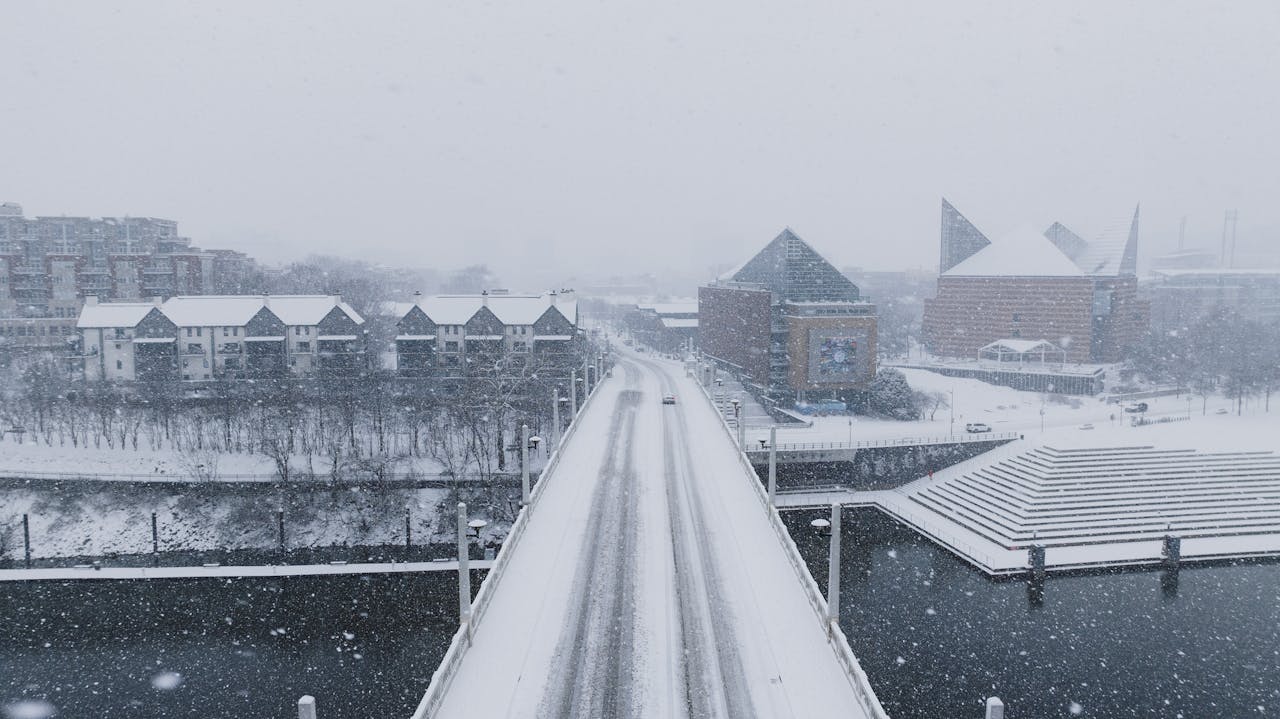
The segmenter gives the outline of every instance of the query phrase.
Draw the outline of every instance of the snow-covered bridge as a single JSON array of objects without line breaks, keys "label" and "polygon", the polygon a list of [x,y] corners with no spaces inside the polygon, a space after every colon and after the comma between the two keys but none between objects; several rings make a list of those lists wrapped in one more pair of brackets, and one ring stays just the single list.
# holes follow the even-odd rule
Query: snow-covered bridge
[{"label": "snow-covered bridge", "polygon": [[[702,389],[675,364],[632,357],[624,359],[588,401],[477,598],[470,631],[460,630],[414,717],[881,717],[885,716],[840,631],[825,620],[825,603],[741,452]],[[668,393],[678,398],[674,406],[661,401]]]}]

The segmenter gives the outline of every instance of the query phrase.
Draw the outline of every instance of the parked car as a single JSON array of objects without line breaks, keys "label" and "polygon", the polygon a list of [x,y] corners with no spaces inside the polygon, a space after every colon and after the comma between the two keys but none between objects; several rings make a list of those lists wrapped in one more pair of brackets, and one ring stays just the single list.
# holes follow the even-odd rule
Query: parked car
[{"label": "parked car", "polygon": [[1150,406],[1144,402],[1139,402],[1125,407],[1124,411],[1128,413],[1143,413],[1147,411]]},{"label": "parked car", "polygon": [[966,432],[973,433],[990,433],[992,430],[990,426],[984,423],[967,423],[965,426]]},{"label": "parked car", "polygon": [[669,394],[662,397],[662,404],[667,405],[672,405],[676,404],[676,399],[675,395]]},{"label": "parked car", "polygon": [[1096,427],[1091,423],[1085,423],[1078,428],[1081,430],[1092,430]]},{"label": "parked car", "polygon": [[1220,415],[1225,415],[1229,414],[1229,410],[1228,410],[1224,408],[1220,408],[1215,411],[1215,414]]}]

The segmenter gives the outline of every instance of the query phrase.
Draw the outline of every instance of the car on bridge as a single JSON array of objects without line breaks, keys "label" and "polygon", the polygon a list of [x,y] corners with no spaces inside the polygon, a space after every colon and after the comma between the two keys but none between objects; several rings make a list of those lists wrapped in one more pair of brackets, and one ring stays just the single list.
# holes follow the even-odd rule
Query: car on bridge
[{"label": "car on bridge", "polygon": [[966,432],[971,433],[990,433],[992,430],[990,426],[984,423],[969,423],[965,425]]},{"label": "car on bridge", "polygon": [[672,405],[676,404],[676,399],[675,395],[671,394],[667,394],[662,396],[662,404],[667,405]]},{"label": "car on bridge", "polygon": [[1145,413],[1149,408],[1148,404],[1144,402],[1139,402],[1125,407],[1124,410],[1127,413]]}]

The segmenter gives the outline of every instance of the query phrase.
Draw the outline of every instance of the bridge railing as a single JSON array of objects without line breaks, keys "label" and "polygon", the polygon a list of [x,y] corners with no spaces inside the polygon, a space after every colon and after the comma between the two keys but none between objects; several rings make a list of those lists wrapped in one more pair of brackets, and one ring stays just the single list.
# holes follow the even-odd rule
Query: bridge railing
[{"label": "bridge railing", "polygon": [[[862,706],[873,719],[889,719],[871,686],[870,681],[853,653],[846,636],[838,625],[828,622],[827,604],[825,598],[800,554],[799,550],[782,521],[777,509],[770,504],[764,487],[744,451],[740,449],[735,453],[765,512],[768,520],[781,544],[785,554],[803,588],[810,605],[829,638],[829,642],[850,683],[855,695]],[[732,444],[736,445],[738,440],[721,415],[719,424]],[[706,388],[695,376],[694,381],[714,411],[715,402]]]},{"label": "bridge railing", "polygon": [[531,491],[529,504],[521,509],[480,588],[472,604],[470,623],[459,626],[422,699],[413,714],[411,719],[427,719],[435,716],[471,644],[471,637],[480,625],[515,551],[521,540],[544,488],[554,476],[564,449],[575,434],[579,424],[578,420],[598,395],[599,381],[581,405],[578,412],[558,441],[556,448],[540,475],[540,480]]},{"label": "bridge railing", "polygon": [[[885,447],[954,444],[999,441],[1007,441],[1019,438],[1019,433],[1013,432],[1003,433],[980,433],[935,437],[911,437],[851,442],[789,443],[778,443],[777,451],[835,450]],[[767,444],[764,448],[750,447],[746,450],[749,454],[757,454],[767,452]]]}]

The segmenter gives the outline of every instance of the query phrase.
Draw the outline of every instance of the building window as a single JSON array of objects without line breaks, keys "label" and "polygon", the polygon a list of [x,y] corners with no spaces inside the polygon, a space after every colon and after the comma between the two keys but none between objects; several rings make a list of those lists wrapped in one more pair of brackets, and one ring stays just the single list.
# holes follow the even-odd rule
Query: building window
[{"label": "building window", "polygon": [[445,341],[445,352],[459,352],[459,341]]},{"label": "building window", "polygon": [[189,343],[187,347],[187,354],[203,354],[203,348],[201,344],[195,343]]},{"label": "building window", "polygon": [[516,353],[528,353],[528,346],[527,342],[523,341],[514,341],[512,347],[512,351]]},{"label": "building window", "polygon": [[1012,321],[1015,322],[1020,322],[1020,314],[1018,313],[1013,313],[1012,316]]},{"label": "building window", "polygon": [[1020,329],[1015,328],[1011,332],[1011,337],[1014,338],[1020,338],[1021,334]]},{"label": "building window", "polygon": [[185,330],[185,332],[187,337],[191,337],[193,336],[193,332],[192,328],[188,327]]},{"label": "building window", "polygon": [[122,328],[114,328],[114,337],[117,339],[126,339],[126,330]]},{"label": "building window", "polygon": [[223,327],[222,330],[222,336],[224,337],[228,337],[230,333],[230,328],[228,327]]},{"label": "building window", "polygon": [[308,341],[297,341],[297,351],[301,353],[307,353],[311,352],[311,343]]},{"label": "building window", "polygon": [[116,360],[116,368],[117,370],[121,370],[123,369],[123,365],[122,360]]},{"label": "building window", "polygon": [[239,327],[234,327],[232,328],[233,336],[239,337]]},{"label": "building window", "polygon": [[196,333],[197,337],[202,337],[202,328],[198,327],[196,329]]}]

